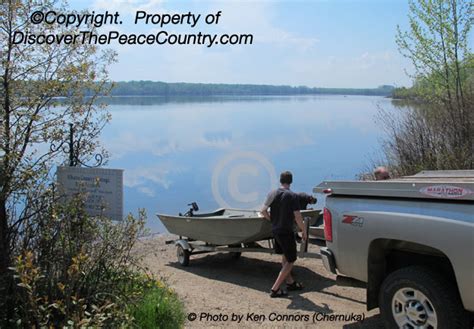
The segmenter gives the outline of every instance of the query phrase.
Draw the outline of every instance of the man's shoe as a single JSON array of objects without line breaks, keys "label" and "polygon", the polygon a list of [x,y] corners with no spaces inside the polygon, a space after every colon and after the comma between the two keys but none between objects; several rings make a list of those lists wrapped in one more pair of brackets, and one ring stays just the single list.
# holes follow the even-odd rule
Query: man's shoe
[{"label": "man's shoe", "polygon": [[278,291],[271,290],[270,297],[273,298],[278,298],[287,297],[288,295],[288,293],[280,288],[280,289],[276,290]]}]

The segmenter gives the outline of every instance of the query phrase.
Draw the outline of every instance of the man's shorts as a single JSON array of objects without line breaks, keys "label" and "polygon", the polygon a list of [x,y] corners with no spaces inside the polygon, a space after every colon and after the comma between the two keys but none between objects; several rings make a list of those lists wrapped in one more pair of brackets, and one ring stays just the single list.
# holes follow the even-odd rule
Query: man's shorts
[{"label": "man's shorts", "polygon": [[297,253],[295,237],[293,232],[289,232],[287,233],[274,233],[275,244],[274,245],[274,249],[277,254],[284,254],[288,262],[292,263],[296,261],[297,257]]}]

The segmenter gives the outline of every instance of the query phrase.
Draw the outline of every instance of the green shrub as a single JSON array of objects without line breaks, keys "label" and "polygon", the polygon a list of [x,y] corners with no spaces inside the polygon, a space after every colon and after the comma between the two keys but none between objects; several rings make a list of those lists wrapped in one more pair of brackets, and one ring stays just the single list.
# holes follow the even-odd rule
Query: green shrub
[{"label": "green shrub", "polygon": [[117,327],[126,326],[133,321],[126,311],[128,305],[139,300],[144,292],[140,287],[142,281],[138,272],[139,258],[131,252],[135,243],[144,232],[145,213],[141,212],[139,218],[129,216],[121,222],[114,222],[106,218],[88,216],[84,211],[82,195],[68,203],[59,203],[53,199],[45,210],[32,218],[29,226],[35,234],[25,238],[25,243],[20,245],[11,268],[12,282],[9,286],[9,292],[2,300],[0,311],[0,327]]},{"label": "green shrub", "polygon": [[161,281],[148,274],[140,267],[141,259],[140,254],[133,252],[134,245],[144,233],[145,213],[141,212],[138,218],[129,216],[121,222],[113,222],[106,218],[88,216],[83,209],[83,201],[79,198],[63,204],[52,202],[49,209],[34,218],[35,236],[20,248],[11,268],[12,280],[9,293],[0,304],[0,327],[61,327],[73,328],[77,327],[138,328],[178,328],[184,325],[184,309],[176,294]]},{"label": "green shrub", "polygon": [[134,319],[134,323],[137,327],[145,329],[153,329],[158,328],[165,329],[169,328],[171,329],[184,327],[185,316],[183,304],[172,289],[168,288],[160,281],[157,281],[146,288],[142,299],[135,305],[131,307],[130,312]]}]

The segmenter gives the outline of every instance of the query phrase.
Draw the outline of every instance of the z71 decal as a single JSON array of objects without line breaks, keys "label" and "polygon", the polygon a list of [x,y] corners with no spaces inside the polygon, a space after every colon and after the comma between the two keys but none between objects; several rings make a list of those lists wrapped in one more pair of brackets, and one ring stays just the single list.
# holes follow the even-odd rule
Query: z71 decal
[{"label": "z71 decal", "polygon": [[347,224],[358,227],[362,227],[364,222],[364,218],[356,216],[349,215],[345,215],[344,214],[342,223]]},{"label": "z71 decal", "polygon": [[430,186],[422,188],[419,192],[425,195],[441,198],[460,198],[470,194],[474,193],[474,192],[466,188],[454,186],[446,185],[433,185],[435,186]]}]

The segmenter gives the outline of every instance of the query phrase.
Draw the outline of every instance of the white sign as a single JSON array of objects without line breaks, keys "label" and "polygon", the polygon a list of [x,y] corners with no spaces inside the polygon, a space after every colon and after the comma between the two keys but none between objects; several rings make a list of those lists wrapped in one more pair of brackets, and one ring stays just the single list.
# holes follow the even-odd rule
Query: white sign
[{"label": "white sign", "polygon": [[58,167],[57,174],[57,178],[60,193],[69,198],[80,193],[84,193],[86,198],[85,207],[88,214],[92,216],[102,216],[107,217],[113,220],[123,220],[123,170],[119,169],[89,168],[73,167]]}]

